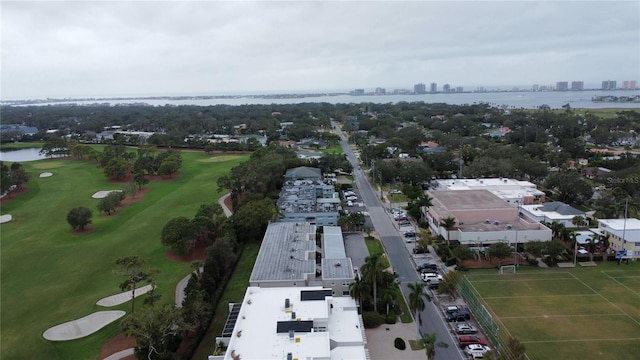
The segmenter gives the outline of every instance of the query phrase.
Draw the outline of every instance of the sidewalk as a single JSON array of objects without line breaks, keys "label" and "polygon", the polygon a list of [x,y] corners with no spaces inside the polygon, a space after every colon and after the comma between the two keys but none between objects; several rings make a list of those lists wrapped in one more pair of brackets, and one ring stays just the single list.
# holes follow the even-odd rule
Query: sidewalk
[{"label": "sidewalk", "polygon": [[[399,322],[395,324],[384,324],[374,329],[365,329],[367,340],[366,348],[369,350],[370,360],[390,360],[394,359],[411,360],[422,360],[426,359],[426,355],[425,350],[420,350],[412,351],[408,340],[417,340],[417,329],[415,323],[405,324]],[[399,350],[394,347],[394,338],[401,337],[406,344],[406,350]]]}]

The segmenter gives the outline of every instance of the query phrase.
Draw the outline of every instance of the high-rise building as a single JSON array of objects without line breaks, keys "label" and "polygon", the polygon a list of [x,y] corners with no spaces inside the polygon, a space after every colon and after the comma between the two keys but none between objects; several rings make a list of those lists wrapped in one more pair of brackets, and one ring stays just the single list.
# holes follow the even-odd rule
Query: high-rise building
[{"label": "high-rise building", "polygon": [[456,92],[458,93],[462,93],[463,91],[463,87],[459,86],[460,87],[456,87]]},{"label": "high-rise building", "polygon": [[582,81],[572,81],[571,84],[571,90],[583,90],[584,88],[584,82]]},{"label": "high-rise building", "polygon": [[623,89],[636,89],[637,87],[637,81],[635,80],[627,80],[623,82]]},{"label": "high-rise building", "polygon": [[430,92],[432,93],[436,93],[437,91],[437,83],[431,83],[430,86]]},{"label": "high-rise building", "polygon": [[617,85],[615,80],[605,80],[607,81],[602,81],[602,90],[612,90],[617,88]]},{"label": "high-rise building", "polygon": [[539,86],[538,84],[534,84],[532,88],[534,92],[539,90]]},{"label": "high-rise building", "polygon": [[426,93],[426,88],[425,84],[421,83],[419,83],[414,85],[414,93],[417,94],[422,94]]},{"label": "high-rise building", "polygon": [[445,93],[449,93],[450,91],[450,84],[444,84],[443,87],[443,92]]},{"label": "high-rise building", "polygon": [[568,82],[566,81],[556,82],[556,91],[567,91],[568,89]]},{"label": "high-rise building", "polygon": [[383,88],[382,88],[379,87],[375,89],[375,95],[384,95],[386,94],[386,90]]}]

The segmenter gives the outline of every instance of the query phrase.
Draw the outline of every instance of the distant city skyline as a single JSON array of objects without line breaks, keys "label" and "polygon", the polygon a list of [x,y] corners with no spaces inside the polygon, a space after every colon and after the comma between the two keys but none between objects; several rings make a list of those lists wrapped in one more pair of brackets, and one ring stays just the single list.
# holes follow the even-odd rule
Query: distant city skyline
[{"label": "distant city skyline", "polygon": [[585,88],[600,88],[603,81],[614,80],[620,88],[625,82],[640,80],[640,2],[636,1],[392,1],[351,1],[251,2],[246,1],[131,1],[4,1],[0,3],[1,39],[0,100],[20,99],[188,94],[287,93],[363,89],[386,89],[412,89],[416,83],[425,83],[427,93],[435,82],[440,90],[445,83],[451,90],[494,89],[549,87],[564,82],[581,81]]}]

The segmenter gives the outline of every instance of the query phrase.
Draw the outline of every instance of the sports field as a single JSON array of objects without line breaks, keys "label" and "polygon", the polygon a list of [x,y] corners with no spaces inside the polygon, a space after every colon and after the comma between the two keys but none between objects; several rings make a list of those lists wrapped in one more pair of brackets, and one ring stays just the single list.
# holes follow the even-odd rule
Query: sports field
[{"label": "sports field", "polygon": [[495,270],[472,271],[466,276],[499,327],[499,335],[504,339],[515,335],[525,346],[528,359],[637,359],[640,346],[640,262],[633,262],[628,265],[612,263],[599,263],[596,267],[564,269],[519,268],[517,274],[500,274]]}]

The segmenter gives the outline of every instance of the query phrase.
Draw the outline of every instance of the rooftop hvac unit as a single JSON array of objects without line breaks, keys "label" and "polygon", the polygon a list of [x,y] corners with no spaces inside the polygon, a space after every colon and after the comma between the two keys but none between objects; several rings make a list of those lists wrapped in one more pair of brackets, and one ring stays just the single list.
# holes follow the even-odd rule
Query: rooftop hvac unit
[{"label": "rooftop hvac unit", "polygon": [[494,225],[500,225],[500,222],[497,220],[495,220],[494,223]]},{"label": "rooftop hvac unit", "polygon": [[285,300],[285,307],[287,310],[290,306],[290,300],[291,299],[287,298]]},{"label": "rooftop hvac unit", "polygon": [[505,230],[511,230],[512,229],[512,225],[508,224],[507,224],[505,228],[507,229]]}]

